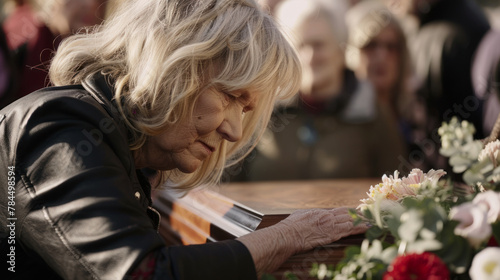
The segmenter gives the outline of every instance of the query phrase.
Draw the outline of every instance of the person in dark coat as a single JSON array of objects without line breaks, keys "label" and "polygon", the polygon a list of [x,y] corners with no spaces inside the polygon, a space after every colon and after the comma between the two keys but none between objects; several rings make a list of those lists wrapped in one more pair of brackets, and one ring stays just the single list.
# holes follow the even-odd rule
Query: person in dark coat
[{"label": "person in dark coat", "polygon": [[472,0],[414,0],[410,3],[408,11],[418,19],[418,27],[415,33],[410,36],[409,44],[415,66],[416,75],[420,81],[420,85],[417,91],[420,98],[426,107],[426,117],[423,137],[417,141],[420,147],[428,168],[446,168],[446,159],[440,156],[438,151],[440,141],[436,131],[443,121],[448,121],[454,116],[473,123],[476,129],[476,138],[481,138],[485,135],[482,130],[483,102],[476,97],[472,81],[472,61],[477,48],[482,39],[490,28],[488,21],[480,7]]}]

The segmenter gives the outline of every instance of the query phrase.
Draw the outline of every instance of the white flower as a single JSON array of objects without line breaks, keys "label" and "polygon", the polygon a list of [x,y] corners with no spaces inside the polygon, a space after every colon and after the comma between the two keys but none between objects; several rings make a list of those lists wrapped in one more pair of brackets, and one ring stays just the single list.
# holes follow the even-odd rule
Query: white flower
[{"label": "white flower", "polygon": [[450,219],[459,221],[460,222],[455,229],[455,234],[465,237],[469,242],[473,246],[477,248],[481,243],[485,241],[490,237],[492,233],[492,229],[490,225],[487,220],[487,213],[485,207],[469,202],[460,205],[452,208],[450,212]]},{"label": "white flower", "polygon": [[499,156],[500,152],[500,142],[498,139],[494,141],[489,143],[488,143],[480,153],[477,160],[481,161],[489,159],[491,160],[495,167],[498,166],[499,160],[500,160]]},{"label": "white flower", "polygon": [[475,129],[473,125],[467,121],[463,121],[459,122],[457,117],[453,117],[449,123],[443,123],[441,127],[438,129],[438,133],[441,137],[442,147],[446,149],[452,147],[458,148],[464,144],[469,142],[473,140],[473,134],[475,133]]},{"label": "white flower", "polygon": [[469,274],[472,280],[496,280],[500,279],[500,248],[496,247],[488,247],[478,253],[474,258],[470,269]]},{"label": "white flower", "polygon": [[473,203],[477,205],[481,205],[486,208],[485,209],[487,213],[487,220],[489,224],[493,223],[500,219],[500,193],[495,192],[491,190],[488,191],[480,193],[473,199]]},{"label": "white flower", "polygon": [[317,279],[323,279],[327,276],[328,270],[326,265],[322,263],[322,264],[319,265],[317,277],[319,278]]}]

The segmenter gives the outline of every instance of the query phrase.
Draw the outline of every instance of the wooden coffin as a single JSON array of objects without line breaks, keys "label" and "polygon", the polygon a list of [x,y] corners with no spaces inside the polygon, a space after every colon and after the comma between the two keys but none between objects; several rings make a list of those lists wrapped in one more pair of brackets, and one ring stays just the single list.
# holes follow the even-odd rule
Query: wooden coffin
[{"label": "wooden coffin", "polygon": [[[379,179],[346,179],[342,180],[262,182],[258,183],[232,183],[210,188],[206,187],[192,192],[181,198],[164,190],[155,194],[154,207],[162,214],[162,219],[160,233],[169,244],[198,244],[236,238],[256,230],[270,226],[280,221],[297,209],[328,208],[347,207],[354,208],[360,203],[360,199],[366,198],[369,187],[379,182]],[[343,252],[346,246],[360,244],[363,239],[363,235],[356,235],[347,237],[328,245],[291,257],[275,274],[279,280],[284,271],[291,271],[303,279],[307,279],[308,272],[313,263],[323,263],[336,264],[343,256]]]}]

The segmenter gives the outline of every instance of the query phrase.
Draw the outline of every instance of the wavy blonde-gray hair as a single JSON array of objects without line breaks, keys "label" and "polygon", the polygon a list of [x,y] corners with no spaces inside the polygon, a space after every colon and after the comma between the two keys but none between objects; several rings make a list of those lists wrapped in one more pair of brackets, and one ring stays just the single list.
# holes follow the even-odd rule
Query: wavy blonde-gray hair
[{"label": "wavy blonde-gray hair", "polygon": [[102,72],[115,81],[115,98],[118,108],[132,135],[129,143],[132,151],[139,151],[149,137],[160,133],[165,127],[182,119],[191,117],[194,104],[202,89],[211,86],[221,87],[228,91],[247,89],[259,91],[262,95],[255,109],[243,117],[243,139],[234,143],[223,141],[220,148],[193,173],[185,174],[177,170],[163,171],[161,183],[169,179],[175,189],[188,190],[202,183],[218,183],[225,167],[234,164],[248,154],[262,134],[269,120],[275,99],[287,98],[296,93],[300,82],[300,64],[295,51],[275,24],[271,16],[262,11],[254,0],[142,0],[127,2],[113,17],[94,32],[72,36],[61,44],[50,68],[50,79],[56,85],[78,84],[95,73]]}]

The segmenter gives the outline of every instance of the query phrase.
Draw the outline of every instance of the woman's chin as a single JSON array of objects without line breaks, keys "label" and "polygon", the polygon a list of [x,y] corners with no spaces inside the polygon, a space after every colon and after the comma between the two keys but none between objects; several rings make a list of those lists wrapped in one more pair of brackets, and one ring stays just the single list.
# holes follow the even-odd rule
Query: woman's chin
[{"label": "woman's chin", "polygon": [[199,169],[202,163],[202,161],[198,160],[192,160],[194,161],[187,162],[178,166],[179,171],[183,172],[184,173],[192,173]]}]

